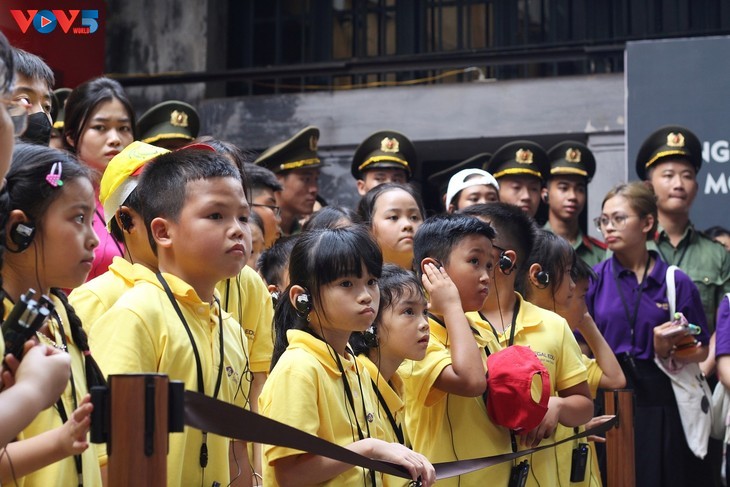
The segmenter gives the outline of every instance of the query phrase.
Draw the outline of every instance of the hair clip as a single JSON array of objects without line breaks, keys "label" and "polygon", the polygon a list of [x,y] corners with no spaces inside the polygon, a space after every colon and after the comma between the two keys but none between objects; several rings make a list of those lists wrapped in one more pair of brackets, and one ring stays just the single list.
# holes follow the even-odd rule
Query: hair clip
[{"label": "hair clip", "polygon": [[62,170],[62,164],[59,160],[59,162],[54,162],[51,169],[48,175],[46,175],[46,180],[53,188],[58,187],[63,185],[63,181],[61,180]]}]

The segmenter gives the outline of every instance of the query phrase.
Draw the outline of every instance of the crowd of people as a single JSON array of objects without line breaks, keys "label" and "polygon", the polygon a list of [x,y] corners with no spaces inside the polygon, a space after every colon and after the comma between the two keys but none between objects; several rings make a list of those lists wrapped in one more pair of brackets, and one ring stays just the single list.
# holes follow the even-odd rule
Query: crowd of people
[{"label": "crowd of people", "polygon": [[[696,230],[689,217],[702,164],[700,139],[684,126],[664,126],[648,137],[636,156],[637,182],[618,183],[605,197],[594,221],[604,241],[588,236],[579,223],[597,161],[587,145],[569,139],[547,150],[529,140],[512,140],[492,154],[478,154],[429,178],[442,194],[443,213],[428,217],[413,180],[419,164],[414,144],[402,133],[384,129],[367,137],[354,152],[351,169],[361,199],[356,209],[323,205],[317,189],[322,162],[318,153],[319,129],[310,126],[257,155],[211,136],[202,136],[195,108],[179,100],[160,103],[138,118],[120,83],[104,77],[54,91],[54,73],[38,56],[13,48],[0,33],[0,177],[0,284],[3,319],[31,288],[36,300],[49,295],[53,312],[20,357],[4,356],[0,402],[6,418],[0,429],[0,484],[28,486],[105,485],[107,448],[87,442],[92,407],[88,392],[116,373],[162,373],[185,383],[186,388],[258,413],[372,458],[400,465],[411,481],[283,446],[250,444],[190,428],[170,436],[167,470],[168,485],[461,485],[533,486],[602,485],[603,460],[592,442],[578,438],[470,473],[436,481],[435,464],[499,455],[557,443],[602,422],[599,390],[629,387],[635,396],[636,486],[721,485],[722,445],[711,445],[708,455],[700,459],[688,445],[670,378],[663,372],[699,363],[706,376],[730,388],[730,269],[726,229]],[[539,381],[519,370],[487,370],[497,356],[526,349]],[[529,386],[497,400],[488,386],[502,372]],[[534,219],[541,204],[548,208],[547,222],[540,228]],[[672,298],[668,298],[667,273],[673,274]]]}]

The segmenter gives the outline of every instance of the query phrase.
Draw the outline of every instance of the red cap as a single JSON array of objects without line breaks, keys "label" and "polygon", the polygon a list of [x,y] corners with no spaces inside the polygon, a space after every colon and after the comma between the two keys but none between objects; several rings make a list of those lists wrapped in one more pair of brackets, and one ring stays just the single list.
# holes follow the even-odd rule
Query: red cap
[{"label": "red cap", "polygon": [[[495,424],[517,431],[529,431],[538,426],[546,414],[550,392],[550,381],[548,371],[532,350],[525,346],[514,345],[497,352],[490,354],[487,361],[488,371],[487,380],[486,405],[489,416]],[[540,398],[533,398],[532,391],[533,380],[541,382],[542,386]]]}]

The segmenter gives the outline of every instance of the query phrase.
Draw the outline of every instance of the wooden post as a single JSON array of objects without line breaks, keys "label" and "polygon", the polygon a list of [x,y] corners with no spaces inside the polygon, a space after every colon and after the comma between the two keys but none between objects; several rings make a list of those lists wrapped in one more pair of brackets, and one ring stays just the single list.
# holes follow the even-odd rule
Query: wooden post
[{"label": "wooden post", "polygon": [[605,401],[605,414],[618,416],[618,425],[606,432],[606,445],[607,487],[635,487],[635,479],[634,417],[633,390],[622,389],[605,391],[604,397]]},{"label": "wooden post", "polygon": [[158,374],[129,374],[127,375],[110,375],[109,380],[110,419],[110,428],[107,446],[108,456],[108,487],[132,486],[139,487],[156,487],[166,484],[166,460],[168,449],[168,376]]}]

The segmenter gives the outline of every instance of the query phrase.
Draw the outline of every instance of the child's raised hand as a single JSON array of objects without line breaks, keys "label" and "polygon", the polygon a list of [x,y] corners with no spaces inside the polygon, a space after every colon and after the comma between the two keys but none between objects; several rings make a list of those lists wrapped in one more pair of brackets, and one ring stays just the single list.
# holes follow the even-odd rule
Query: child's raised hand
[{"label": "child's raised hand", "polygon": [[455,304],[461,306],[461,302],[458,290],[456,286],[450,278],[443,267],[438,267],[430,262],[424,265],[424,271],[422,275],[422,282],[429,296],[429,310],[434,314],[443,316],[446,308]]},{"label": "child's raised hand", "polygon": [[11,358],[11,362],[15,368],[13,373],[15,385],[26,384],[38,393],[38,398],[41,402],[41,409],[45,409],[53,405],[65,389],[70,377],[70,357],[67,353],[45,345],[27,345],[33,342],[26,342],[27,350],[24,355],[22,361],[18,364],[16,359]]},{"label": "child's raised hand", "polygon": [[423,487],[429,487],[435,483],[435,470],[433,466],[426,457],[398,443],[389,443],[381,440],[373,439],[368,440],[373,442],[372,447],[372,458],[375,459],[400,465],[406,468],[411,475],[412,480],[421,479],[421,483]]},{"label": "child's raised hand", "polygon": [[93,407],[91,403],[91,397],[88,393],[83,399],[76,410],[74,410],[70,417],[61,427],[57,429],[58,434],[57,439],[59,448],[66,456],[77,455],[81,453],[87,449],[89,445],[87,437],[90,428],[91,414]]}]

